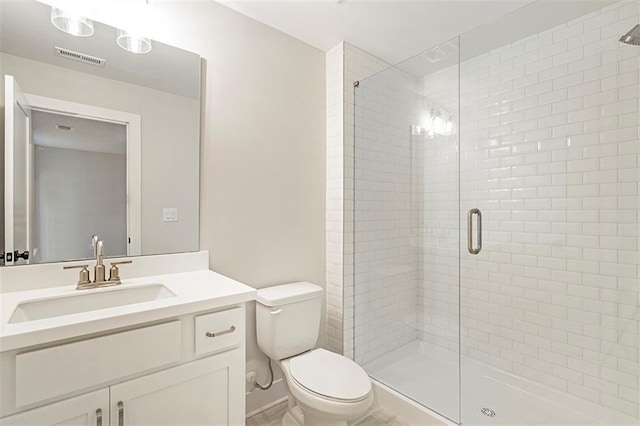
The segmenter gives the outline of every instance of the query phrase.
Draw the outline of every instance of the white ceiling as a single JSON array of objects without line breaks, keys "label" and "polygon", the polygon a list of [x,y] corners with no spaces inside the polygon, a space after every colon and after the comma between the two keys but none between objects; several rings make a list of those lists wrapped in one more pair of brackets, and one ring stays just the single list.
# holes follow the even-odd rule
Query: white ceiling
[{"label": "white ceiling", "polygon": [[618,0],[333,0],[217,0],[228,7],[326,51],[345,41],[417,77],[466,59],[540,32],[601,8]]},{"label": "white ceiling", "polygon": [[395,0],[376,1],[370,0],[293,0],[283,1],[261,0],[219,0],[226,6],[326,51],[344,41],[352,44],[391,64],[395,64],[528,4],[534,0],[417,0],[413,1]]},{"label": "white ceiling", "polygon": [[[96,120],[81,117],[58,114],[51,112],[33,110],[32,115],[32,130],[34,146],[67,149],[124,155],[126,150],[126,125]],[[58,129],[58,125],[71,127],[70,130]]]},{"label": "white ceiling", "polygon": [[523,39],[597,10],[617,1],[618,0],[591,0],[587,1],[565,0],[544,0],[535,1],[508,14],[492,20],[486,25],[480,26],[461,34],[460,38],[451,40],[434,48],[397,65],[398,68],[418,78],[455,64],[459,61],[464,61],[505,45]]}]

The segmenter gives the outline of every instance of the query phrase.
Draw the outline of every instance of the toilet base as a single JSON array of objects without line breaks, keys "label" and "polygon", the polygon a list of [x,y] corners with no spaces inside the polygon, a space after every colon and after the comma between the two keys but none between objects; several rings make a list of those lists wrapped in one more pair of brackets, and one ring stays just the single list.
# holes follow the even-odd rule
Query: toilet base
[{"label": "toilet base", "polygon": [[302,424],[297,421],[289,411],[287,411],[281,421],[282,426],[302,426]]},{"label": "toilet base", "polygon": [[304,426],[346,426],[349,424],[343,420],[342,421],[332,420],[327,419],[324,417],[318,417],[314,416],[307,412],[304,417]]},{"label": "toilet base", "polygon": [[323,418],[315,418],[310,415],[305,416],[302,412],[299,407],[295,407],[287,411],[283,417],[281,422],[282,426],[346,426],[349,424],[345,421],[329,421]]}]

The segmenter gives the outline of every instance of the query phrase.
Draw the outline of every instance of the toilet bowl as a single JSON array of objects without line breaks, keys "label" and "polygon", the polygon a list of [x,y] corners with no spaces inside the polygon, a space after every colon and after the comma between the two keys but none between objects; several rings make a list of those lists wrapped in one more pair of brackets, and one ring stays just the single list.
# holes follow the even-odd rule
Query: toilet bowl
[{"label": "toilet bowl", "polygon": [[304,416],[302,424],[307,425],[346,425],[349,420],[355,419],[363,415],[373,403],[373,394],[370,379],[364,370],[354,362],[343,356],[321,349],[317,349],[288,359],[283,360],[278,363],[284,374],[288,392],[298,405]]},{"label": "toilet bowl", "polygon": [[365,371],[353,361],[341,355],[322,349],[314,349],[318,336],[321,316],[322,288],[311,283],[301,282],[259,289],[256,300],[256,318],[258,347],[282,369],[289,398],[289,408],[282,425],[309,425],[344,426],[349,421],[363,416],[372,404],[374,398],[370,379]]}]

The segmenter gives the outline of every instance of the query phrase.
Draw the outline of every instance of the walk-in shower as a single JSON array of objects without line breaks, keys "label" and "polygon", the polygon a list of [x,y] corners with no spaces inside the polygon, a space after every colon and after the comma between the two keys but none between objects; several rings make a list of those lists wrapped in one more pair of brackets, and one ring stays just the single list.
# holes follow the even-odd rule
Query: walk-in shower
[{"label": "walk-in shower", "polygon": [[640,47],[618,42],[638,37],[630,29],[639,22],[640,1],[626,0],[619,2],[537,2],[417,56],[359,81],[355,86],[354,239],[354,358],[372,377],[459,424],[640,424],[640,308],[640,188],[639,89]]}]

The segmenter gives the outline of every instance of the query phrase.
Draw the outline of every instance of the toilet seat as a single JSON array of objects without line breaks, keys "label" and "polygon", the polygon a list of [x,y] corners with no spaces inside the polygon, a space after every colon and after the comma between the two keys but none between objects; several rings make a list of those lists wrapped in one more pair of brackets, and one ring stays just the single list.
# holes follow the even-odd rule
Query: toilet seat
[{"label": "toilet seat", "polygon": [[357,364],[344,356],[322,349],[318,349],[289,359],[289,371],[292,379],[302,387],[312,393],[324,398],[341,402],[353,402],[360,401],[368,397],[371,391],[371,381],[365,371]]}]

